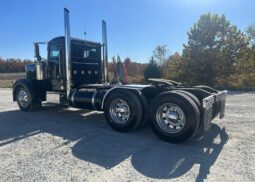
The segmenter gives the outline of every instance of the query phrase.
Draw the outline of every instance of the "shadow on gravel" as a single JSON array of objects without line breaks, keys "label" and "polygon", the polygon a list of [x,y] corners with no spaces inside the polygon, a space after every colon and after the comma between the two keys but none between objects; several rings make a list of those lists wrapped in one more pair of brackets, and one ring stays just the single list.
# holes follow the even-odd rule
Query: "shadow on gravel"
[{"label": "shadow on gravel", "polygon": [[194,171],[194,176],[197,176],[195,181],[203,181],[210,172],[210,168],[215,162],[228,139],[228,136],[224,128],[222,129],[213,123],[211,130],[205,138],[201,140],[195,139],[179,145],[166,143],[155,137],[151,130],[146,126],[136,131],[129,133],[120,133],[112,131],[105,122],[103,114],[94,111],[90,112],[82,110],[76,110],[64,109],[58,110],[55,108],[44,108],[43,111],[33,112],[28,113],[17,110],[14,111],[0,112],[0,147],[13,142],[42,133],[46,133],[61,137],[66,141],[55,148],[63,147],[69,143],[74,142],[72,149],[73,155],[82,160],[93,163],[108,169],[116,166],[131,157],[131,162],[135,170],[148,177],[160,179],[167,179],[176,178],[185,174],[197,163],[200,167],[198,176]]}]

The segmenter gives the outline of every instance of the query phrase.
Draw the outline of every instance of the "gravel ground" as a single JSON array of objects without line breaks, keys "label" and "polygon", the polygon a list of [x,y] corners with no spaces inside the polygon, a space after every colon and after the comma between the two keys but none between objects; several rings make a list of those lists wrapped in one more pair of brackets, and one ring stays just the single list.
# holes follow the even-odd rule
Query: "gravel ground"
[{"label": "gravel ground", "polygon": [[188,142],[177,145],[166,143],[157,138],[147,126],[136,131],[124,134],[112,131],[105,121],[102,113],[68,108],[60,110],[53,107],[48,107],[38,112],[21,112],[18,108],[16,103],[12,102],[12,94],[11,89],[0,89],[0,181],[124,181],[219,181],[255,181],[255,92],[231,92],[227,99],[225,118],[221,120],[215,119],[212,128],[206,137],[202,140],[194,139]]}]

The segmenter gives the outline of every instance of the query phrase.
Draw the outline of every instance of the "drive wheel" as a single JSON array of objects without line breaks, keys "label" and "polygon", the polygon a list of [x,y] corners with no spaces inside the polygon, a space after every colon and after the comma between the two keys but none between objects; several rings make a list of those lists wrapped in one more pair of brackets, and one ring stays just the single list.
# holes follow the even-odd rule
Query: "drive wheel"
[{"label": "drive wheel", "polygon": [[189,139],[193,137],[196,133],[198,129],[200,116],[199,110],[195,102],[191,98],[186,95],[182,93],[176,92],[166,92],[158,96],[152,101],[151,116],[152,127],[155,134],[165,141],[173,143],[179,143]]},{"label": "drive wheel", "polygon": [[173,92],[177,92],[182,93],[190,97],[196,104],[199,110],[200,119],[199,120],[199,124],[198,131],[199,129],[200,128],[202,123],[200,122],[204,119],[202,117],[204,116],[200,113],[202,113],[202,105],[198,98],[193,94],[189,92],[182,90],[176,90]]},{"label": "drive wheel", "polygon": [[104,111],[106,119],[110,126],[115,130],[121,132],[127,132],[133,129],[136,124],[141,122],[143,113],[142,106],[142,105],[137,95],[129,91],[125,90],[117,90],[112,93],[107,97],[104,108]]},{"label": "drive wheel", "polygon": [[30,90],[28,88],[21,86],[19,86],[17,91],[16,92],[16,98],[18,105],[20,109],[20,110],[25,111],[31,111],[37,108],[40,108],[41,106],[41,102],[39,101],[34,101],[32,100],[32,96]]}]

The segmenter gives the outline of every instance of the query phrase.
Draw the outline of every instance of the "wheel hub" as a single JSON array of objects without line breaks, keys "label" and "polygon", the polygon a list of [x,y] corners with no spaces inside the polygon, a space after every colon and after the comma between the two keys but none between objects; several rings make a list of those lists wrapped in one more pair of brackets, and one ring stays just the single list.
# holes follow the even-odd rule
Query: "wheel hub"
[{"label": "wheel hub", "polygon": [[116,111],[122,114],[125,113],[126,109],[124,106],[121,106],[115,110],[118,110]]},{"label": "wheel hub", "polygon": [[178,118],[178,117],[177,113],[173,112],[169,112],[171,113],[168,113],[168,120],[171,122],[177,122]]},{"label": "wheel hub", "polygon": [[168,133],[175,133],[179,132],[183,129],[186,122],[185,114],[184,113],[180,106],[177,105],[173,103],[164,103],[166,104],[162,104],[158,109],[156,115],[156,119],[158,124],[161,129]]},{"label": "wheel hub", "polygon": [[115,122],[119,124],[125,124],[128,120],[130,116],[130,110],[129,106],[125,100],[118,98],[117,98],[113,100],[110,106],[110,113],[111,117],[113,120]]},{"label": "wheel hub", "polygon": [[28,103],[28,98],[27,93],[23,90],[21,90],[18,95],[18,101],[22,107],[26,107]]}]

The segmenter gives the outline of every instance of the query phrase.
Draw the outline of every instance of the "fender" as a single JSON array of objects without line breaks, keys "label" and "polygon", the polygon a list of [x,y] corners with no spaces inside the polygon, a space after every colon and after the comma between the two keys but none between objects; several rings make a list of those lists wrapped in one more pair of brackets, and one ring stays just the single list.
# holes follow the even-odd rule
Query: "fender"
[{"label": "fender", "polygon": [[190,87],[192,88],[178,88],[173,90],[178,90],[176,89],[187,91],[193,94],[199,99],[201,103],[203,103],[203,99],[211,95],[211,93],[203,89],[199,88],[194,88]]},{"label": "fender", "polygon": [[18,86],[20,86],[27,87],[29,90],[31,94],[33,100],[35,98],[34,89],[32,82],[28,79],[24,78],[25,79],[19,79],[14,81],[13,90],[13,101],[16,101],[16,97],[15,97]]},{"label": "fender", "polygon": [[140,91],[141,92],[145,87],[151,86],[149,85],[119,85],[115,87],[113,87],[106,92],[103,97],[101,105],[101,109],[103,109],[104,105],[104,102],[108,95],[113,91],[118,89],[122,89],[133,90],[138,94],[141,95]]}]

